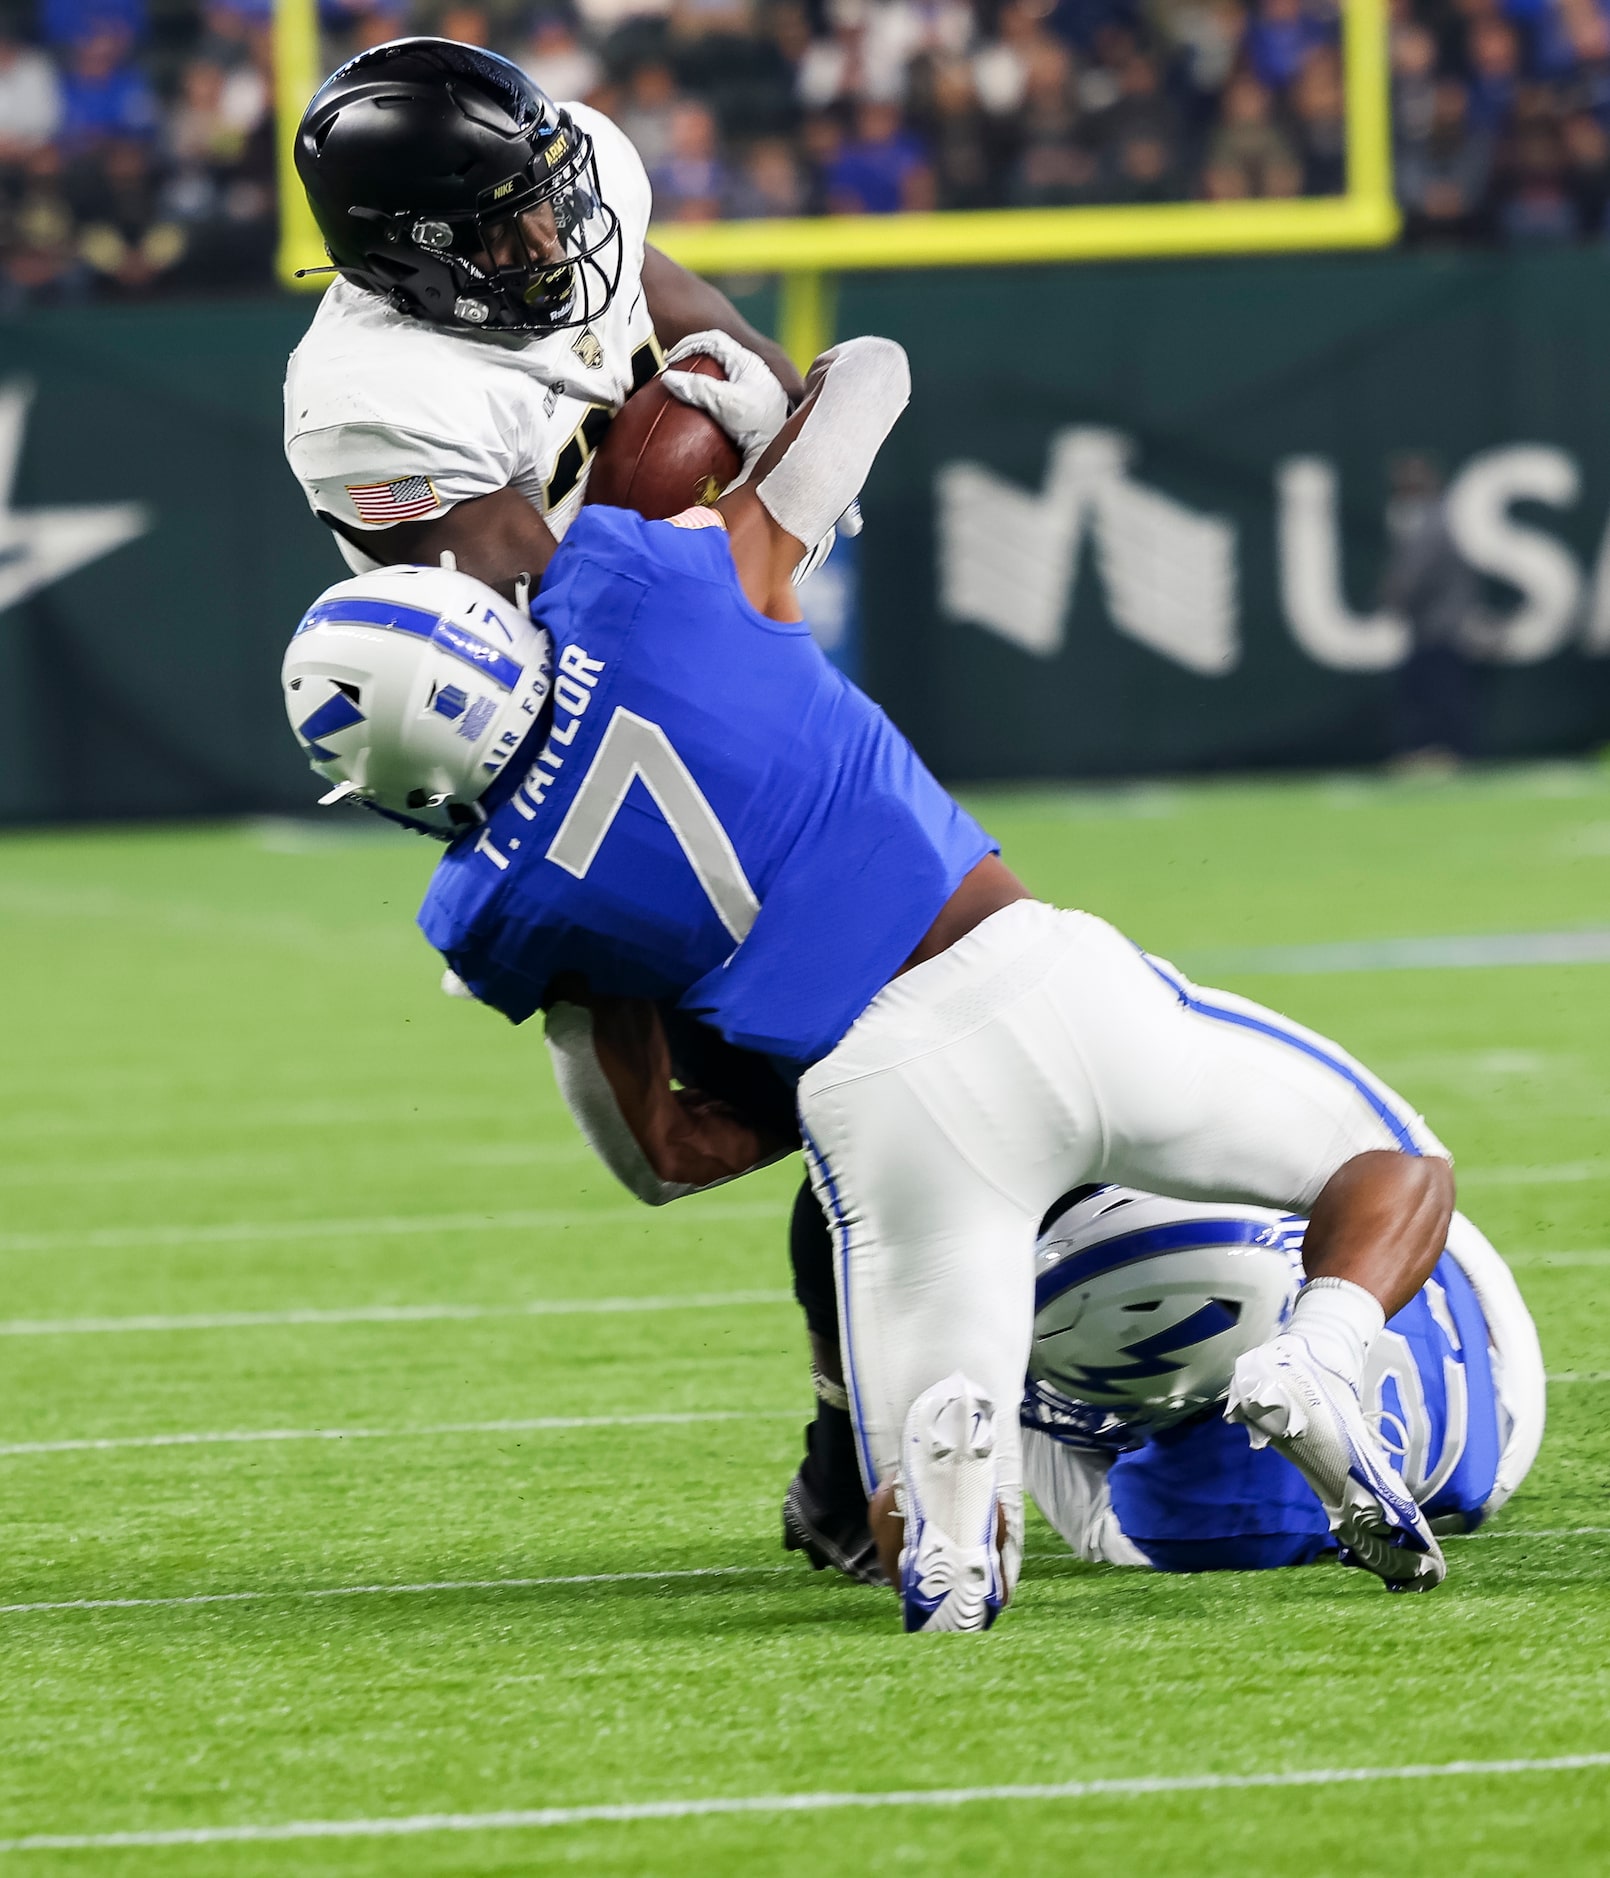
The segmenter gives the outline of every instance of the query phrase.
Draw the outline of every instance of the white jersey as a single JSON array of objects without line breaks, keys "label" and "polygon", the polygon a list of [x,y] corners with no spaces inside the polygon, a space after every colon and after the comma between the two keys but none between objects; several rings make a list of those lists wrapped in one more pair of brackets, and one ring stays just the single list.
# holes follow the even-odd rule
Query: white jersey
[{"label": "white jersey", "polygon": [[[606,116],[580,103],[562,107],[593,138],[601,196],[620,219],[623,257],[620,284],[602,318],[587,326],[540,334],[449,329],[397,312],[379,296],[339,278],[330,286],[302,342],[290,357],[285,386],[285,451],[314,511],[363,532],[442,516],[460,502],[511,486],[519,490],[561,537],[579,508],[593,452],[619,405],[658,369],[661,357],[640,280],[652,195],[642,163],[625,134]],[[333,530],[349,566],[361,573],[380,565]]]}]

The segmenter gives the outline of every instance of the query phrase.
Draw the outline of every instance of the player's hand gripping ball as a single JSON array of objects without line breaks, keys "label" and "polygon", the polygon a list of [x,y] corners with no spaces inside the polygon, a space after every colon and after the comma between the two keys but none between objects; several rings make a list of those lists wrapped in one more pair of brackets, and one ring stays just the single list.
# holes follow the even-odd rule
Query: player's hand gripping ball
[{"label": "player's hand gripping ball", "polygon": [[[584,502],[632,509],[650,520],[664,520],[694,506],[712,503],[737,476],[742,463],[738,448],[712,417],[675,397],[658,376],[630,397],[612,422],[593,460]],[[680,372],[724,379],[722,364],[706,353],[677,361]]]}]

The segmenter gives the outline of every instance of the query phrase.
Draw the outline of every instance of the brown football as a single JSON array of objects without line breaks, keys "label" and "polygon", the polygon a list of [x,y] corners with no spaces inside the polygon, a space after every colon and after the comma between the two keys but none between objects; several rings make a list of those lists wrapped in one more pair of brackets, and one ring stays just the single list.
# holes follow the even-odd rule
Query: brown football
[{"label": "brown football", "polygon": [[[735,445],[710,417],[672,397],[658,376],[631,396],[614,419],[594,457],[583,502],[634,509],[649,520],[666,519],[696,505],[712,502],[739,472],[740,459]],[[721,365],[706,354],[680,361],[677,369],[723,378]]]}]

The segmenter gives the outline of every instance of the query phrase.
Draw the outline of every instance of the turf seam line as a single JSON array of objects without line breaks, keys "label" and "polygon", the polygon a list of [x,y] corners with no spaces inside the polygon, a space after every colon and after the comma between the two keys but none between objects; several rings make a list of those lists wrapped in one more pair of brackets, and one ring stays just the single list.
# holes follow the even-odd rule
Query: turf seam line
[{"label": "turf seam line", "polygon": [[770,1419],[797,1419],[804,1411],[798,1408],[776,1408],[605,1415],[559,1416],[448,1423],[397,1428],[296,1429],[185,1431],[137,1436],[84,1438],[0,1444],[0,1459],[68,1453],[260,1443],[430,1438],[451,1436],[739,1422]]},{"label": "turf seam line", "polygon": [[[325,1587],[250,1590],[155,1597],[118,1597],[26,1602],[0,1605],[0,1616],[88,1611],[179,1608],[211,1605],[332,1599],[365,1596],[401,1596],[460,1591],[495,1591],[744,1576],[800,1575],[797,1563],[762,1566],[733,1565],[469,1580],[446,1580]],[[1441,1543],[1506,1539],[1550,1539],[1610,1535],[1610,1527],[1593,1526],[1570,1529],[1507,1530],[1445,1535]],[[1071,1552],[1026,1553],[1025,1563],[1066,1562],[1074,1558]]]},{"label": "turf seam line", "polygon": [[0,1336],[29,1337],[359,1324],[399,1324],[576,1315],[649,1313],[689,1309],[735,1308],[792,1302],[792,1291],[770,1289],[679,1295],[538,1300],[506,1305],[463,1303],[379,1304],[343,1307],[303,1307],[261,1312],[247,1311],[117,1317],[0,1320]]},{"label": "turf seam line", "polygon": [[1072,1780],[1066,1782],[940,1789],[729,1796],[551,1807],[481,1813],[455,1813],[84,1834],[35,1834],[0,1841],[0,1853],[137,1848],[538,1829],[600,1823],[624,1823],[718,1816],[798,1813],[850,1809],[954,1807],[967,1804],[1116,1798],[1456,1778],[1477,1778],[1597,1770],[1610,1767],[1610,1752],[1531,1759],[1464,1760],[1438,1764]]},{"label": "turf seam line", "polygon": [[[161,1248],[169,1246],[299,1241],[332,1238],[369,1238],[461,1232],[491,1233],[512,1230],[539,1230],[644,1221],[644,1209],[640,1205],[586,1209],[538,1209],[495,1213],[477,1212],[412,1216],[353,1216],[333,1219],[268,1222],[225,1222],[207,1226],[179,1225],[0,1234],[0,1253]],[[699,1209],[677,1216],[688,1222],[710,1225],[783,1217],[783,1203],[770,1200]]]}]

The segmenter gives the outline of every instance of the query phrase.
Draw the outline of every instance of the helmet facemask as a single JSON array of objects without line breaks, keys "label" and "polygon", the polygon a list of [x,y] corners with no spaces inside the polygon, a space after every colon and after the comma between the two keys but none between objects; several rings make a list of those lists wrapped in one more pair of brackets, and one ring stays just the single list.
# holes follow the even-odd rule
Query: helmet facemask
[{"label": "helmet facemask", "polygon": [[306,109],[295,139],[295,164],[333,264],[350,281],[416,319],[461,330],[541,332],[588,325],[603,316],[623,277],[624,239],[618,217],[603,199],[593,138],[510,61],[476,47],[439,39],[410,37],[367,50],[332,74]]},{"label": "helmet facemask", "polygon": [[[397,280],[393,295],[406,312],[472,330],[550,331],[585,326],[600,318],[618,289],[623,263],[623,241],[618,217],[602,200],[591,139],[567,123],[567,129],[544,150],[534,149],[527,176],[514,176],[483,192],[471,215],[411,214],[385,218],[386,247],[370,256],[371,266]],[[439,267],[450,279],[449,291],[431,295],[429,311],[422,304],[414,281]]]}]

